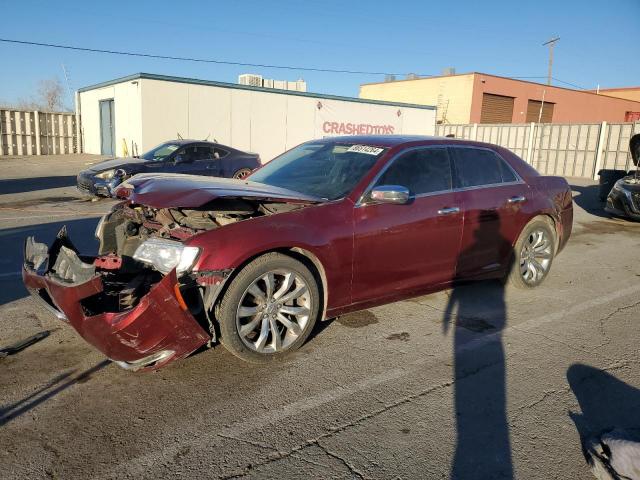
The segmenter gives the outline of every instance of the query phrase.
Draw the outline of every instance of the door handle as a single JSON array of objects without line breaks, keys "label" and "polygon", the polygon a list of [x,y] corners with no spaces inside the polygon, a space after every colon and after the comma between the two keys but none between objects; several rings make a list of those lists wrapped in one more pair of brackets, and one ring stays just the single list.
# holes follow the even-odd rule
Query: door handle
[{"label": "door handle", "polygon": [[437,211],[438,215],[444,216],[445,215],[449,215],[459,213],[460,209],[459,207],[452,207],[448,208],[444,208]]},{"label": "door handle", "polygon": [[526,197],[522,196],[513,196],[508,199],[507,202],[511,204],[520,203],[526,201]]}]

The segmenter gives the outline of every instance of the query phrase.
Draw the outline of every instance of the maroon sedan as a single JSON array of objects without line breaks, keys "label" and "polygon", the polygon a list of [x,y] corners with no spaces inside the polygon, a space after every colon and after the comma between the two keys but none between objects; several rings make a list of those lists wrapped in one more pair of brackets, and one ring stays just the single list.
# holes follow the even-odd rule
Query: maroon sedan
[{"label": "maroon sedan", "polygon": [[570,188],[563,178],[543,176],[511,152],[498,146],[445,138],[386,136],[332,138],[304,143],[268,163],[245,180],[213,179],[187,175],[145,174],[132,177],[119,187],[116,194],[124,200],[100,221],[96,233],[101,245],[97,256],[80,255],[62,230],[51,247],[27,238],[23,279],[30,291],[77,331],[82,337],[120,365],[133,370],[157,368],[218,340],[235,355],[250,361],[268,361],[299,348],[308,337],[316,321],[450,287],[457,281],[505,277],[517,287],[534,288],[546,278],[555,255],[565,246],[571,232],[573,211]]}]

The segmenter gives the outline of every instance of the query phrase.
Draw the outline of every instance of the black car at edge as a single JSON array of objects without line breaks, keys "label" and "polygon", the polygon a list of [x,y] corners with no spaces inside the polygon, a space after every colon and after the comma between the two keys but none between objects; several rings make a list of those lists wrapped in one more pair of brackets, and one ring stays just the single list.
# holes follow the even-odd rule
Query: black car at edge
[{"label": "black car at edge", "polygon": [[640,134],[636,134],[630,140],[630,151],[636,170],[631,172],[626,176],[618,180],[614,185],[607,197],[606,202],[605,211],[611,214],[628,218],[633,220],[640,221],[640,172],[637,168],[640,160]]},{"label": "black car at edge", "polygon": [[204,141],[179,139],[166,142],[159,145],[138,157],[114,158],[97,163],[80,172],[77,177],[77,186],[80,191],[87,194],[101,196],[111,196],[114,188],[124,180],[136,174],[143,173],[179,173],[231,178],[244,178],[261,165],[259,155],[245,152],[220,144]]}]

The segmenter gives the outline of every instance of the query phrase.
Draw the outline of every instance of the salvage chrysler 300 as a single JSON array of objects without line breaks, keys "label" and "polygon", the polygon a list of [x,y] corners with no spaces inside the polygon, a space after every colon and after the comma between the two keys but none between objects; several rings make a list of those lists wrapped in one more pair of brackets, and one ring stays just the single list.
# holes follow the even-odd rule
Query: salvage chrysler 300
[{"label": "salvage chrysler 300", "polygon": [[304,343],[317,320],[441,289],[461,280],[506,277],[517,287],[530,288],[539,285],[547,275],[554,257],[566,243],[572,228],[572,192],[563,178],[542,176],[510,151],[493,145],[430,137],[372,136],[332,138],[305,143],[276,158],[244,180],[202,178],[197,176],[144,174],[130,178],[115,191],[124,200],[99,222],[96,233],[100,243],[98,255],[86,256],[76,250],[63,229],[51,247],[27,238],[23,276],[26,286],[62,319],[68,321],[84,339],[126,369],[153,369],[188,355],[204,345],[218,340],[234,354],[248,361],[268,361],[293,351]]}]

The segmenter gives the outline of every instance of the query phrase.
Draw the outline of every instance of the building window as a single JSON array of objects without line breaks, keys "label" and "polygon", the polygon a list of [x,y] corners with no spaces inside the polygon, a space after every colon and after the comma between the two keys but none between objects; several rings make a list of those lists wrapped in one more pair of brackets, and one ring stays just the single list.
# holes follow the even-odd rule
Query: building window
[{"label": "building window", "polygon": [[480,123],[512,123],[514,104],[514,97],[483,93],[481,114],[480,119]]},{"label": "building window", "polygon": [[526,122],[531,122],[550,123],[552,122],[554,107],[554,103],[550,102],[544,102],[536,100],[528,100],[526,119]]}]

